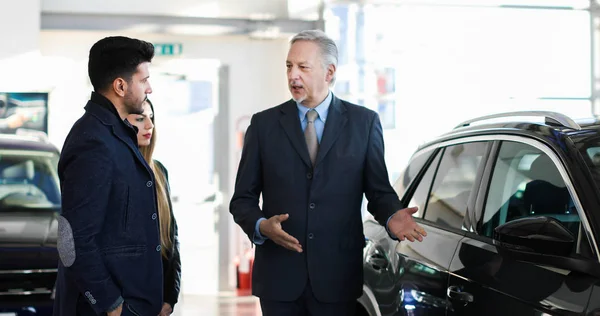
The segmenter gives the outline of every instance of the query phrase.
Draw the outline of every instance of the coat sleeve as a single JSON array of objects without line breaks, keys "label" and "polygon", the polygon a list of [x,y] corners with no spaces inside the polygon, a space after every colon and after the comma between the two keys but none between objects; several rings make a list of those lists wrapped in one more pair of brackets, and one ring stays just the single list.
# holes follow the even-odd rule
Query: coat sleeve
[{"label": "coat sleeve", "polygon": [[234,193],[230,203],[230,212],[233,216],[234,220],[248,236],[251,241],[253,240],[257,221],[264,216],[259,206],[259,200],[262,189],[262,169],[260,151],[259,137],[257,132],[258,126],[256,115],[254,115],[248,128],[245,135],[244,144],[237,174]]},{"label": "coat sleeve", "polygon": [[384,148],[383,133],[381,123],[378,114],[374,113],[372,118],[368,142],[366,165],[364,171],[364,182],[365,192],[368,202],[367,209],[381,225],[387,228],[387,221],[394,213],[403,207],[396,193],[390,183],[384,155]]},{"label": "coat sleeve", "polygon": [[58,249],[61,261],[68,271],[73,277],[80,291],[97,314],[104,313],[118,307],[123,300],[120,289],[112,278],[105,264],[97,243],[98,235],[103,231],[108,204],[111,194],[112,159],[110,157],[110,152],[103,142],[99,140],[89,139],[70,149],[61,164],[60,174],[62,193],[62,212],[59,218],[59,228]]}]

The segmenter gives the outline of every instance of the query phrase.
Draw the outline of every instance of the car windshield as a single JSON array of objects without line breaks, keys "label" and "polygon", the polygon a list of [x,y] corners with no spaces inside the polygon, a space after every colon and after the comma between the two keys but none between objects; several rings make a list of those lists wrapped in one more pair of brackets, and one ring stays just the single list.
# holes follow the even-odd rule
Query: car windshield
[{"label": "car windshield", "polygon": [[5,211],[25,209],[49,209],[58,210],[60,207],[60,194],[58,182],[58,177],[56,168],[58,160],[58,154],[50,152],[36,151],[8,150],[0,150],[0,212]]}]

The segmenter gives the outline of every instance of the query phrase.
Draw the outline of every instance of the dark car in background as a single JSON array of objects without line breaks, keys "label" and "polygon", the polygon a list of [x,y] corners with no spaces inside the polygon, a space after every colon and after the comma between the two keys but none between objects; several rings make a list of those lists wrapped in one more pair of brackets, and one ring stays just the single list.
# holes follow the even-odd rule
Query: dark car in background
[{"label": "dark car in background", "polygon": [[[541,315],[600,315],[600,255],[598,245],[600,241],[600,121],[576,122],[561,114],[550,112],[518,112],[488,116],[464,122],[448,133],[420,147],[412,157],[406,169],[394,186],[405,205],[419,206],[420,210],[414,215],[429,235],[421,242],[400,242],[392,240],[381,226],[373,221],[365,221],[364,230],[367,241],[364,251],[364,293],[359,302],[362,313],[374,316],[409,315],[496,315],[500,316]],[[542,117],[542,122],[528,121],[528,117]]]},{"label": "dark car in background", "polygon": [[57,172],[58,150],[47,141],[34,137],[11,135],[0,135],[0,316],[52,315],[53,294],[57,271],[58,255],[56,246],[57,236],[57,217],[60,212],[61,199]]}]

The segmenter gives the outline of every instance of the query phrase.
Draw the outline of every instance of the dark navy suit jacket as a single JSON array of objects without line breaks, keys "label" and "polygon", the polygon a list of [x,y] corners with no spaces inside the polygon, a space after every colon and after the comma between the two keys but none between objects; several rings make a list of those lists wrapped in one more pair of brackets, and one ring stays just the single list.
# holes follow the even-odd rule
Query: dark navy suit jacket
[{"label": "dark navy suit jacket", "polygon": [[54,316],[102,315],[124,299],[123,315],[159,315],[163,300],[163,281],[156,196],[153,173],[141,155],[137,147],[136,131],[122,120],[109,100],[95,92],[85,108],[86,112],[73,126],[64,144],[58,167],[62,193],[62,211],[59,228],[59,252],[61,256],[57,281],[57,289]]},{"label": "dark navy suit jacket", "polygon": [[[313,171],[298,114],[298,108],[293,100],[254,115],[246,133],[244,146],[236,180],[235,191],[230,204],[230,209],[235,221],[252,240],[257,220],[262,217],[270,218],[275,215],[289,213],[289,219],[281,224],[284,230],[299,240],[303,247],[303,253],[297,253],[286,249],[269,240],[257,246],[253,272],[253,294],[265,299],[281,301],[292,301],[299,298],[309,280],[316,298],[323,302],[340,302],[354,300],[362,294],[362,255],[365,242],[361,214],[363,192],[369,201],[368,209],[383,226],[388,218],[401,208],[401,204],[390,184],[384,158],[384,147],[382,129],[378,115],[369,109],[340,100],[333,96],[315,164]],[[261,193],[263,202],[261,210],[258,203]]]}]

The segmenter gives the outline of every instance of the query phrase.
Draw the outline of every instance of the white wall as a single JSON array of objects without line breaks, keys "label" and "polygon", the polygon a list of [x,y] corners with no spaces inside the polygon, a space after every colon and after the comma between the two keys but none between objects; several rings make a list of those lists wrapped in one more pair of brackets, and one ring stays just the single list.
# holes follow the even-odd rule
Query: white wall
[{"label": "white wall", "polygon": [[40,0],[24,0],[14,2],[4,1],[0,2],[0,38],[2,41],[2,48],[0,51],[0,59],[1,59],[35,51],[37,48],[38,33],[40,28]]}]

